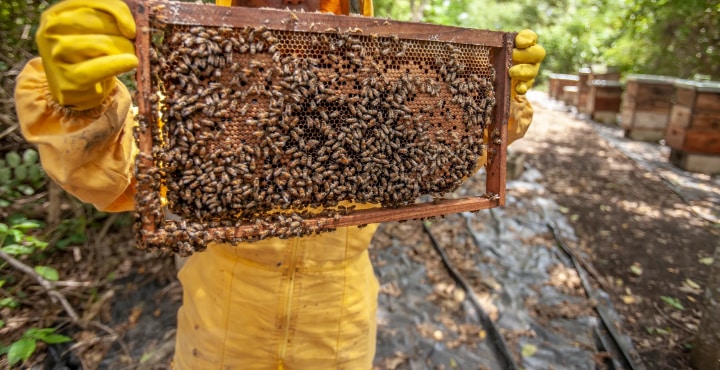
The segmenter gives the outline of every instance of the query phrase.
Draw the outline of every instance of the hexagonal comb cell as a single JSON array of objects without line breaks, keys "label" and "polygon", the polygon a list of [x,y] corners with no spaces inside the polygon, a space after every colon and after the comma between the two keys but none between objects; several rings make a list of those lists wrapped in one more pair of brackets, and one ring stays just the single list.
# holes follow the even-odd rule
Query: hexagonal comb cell
[{"label": "hexagonal comb cell", "polygon": [[[399,22],[324,14],[236,8],[220,12],[218,7],[164,2],[138,17],[138,24],[147,24],[138,40],[138,52],[149,67],[139,71],[140,113],[138,171],[138,231],[143,245],[168,247],[186,254],[201,248],[208,241],[251,241],[268,237],[291,237],[373,222],[430,217],[452,212],[487,208],[501,204],[504,193],[504,143],[485,143],[485,132],[503,139],[507,96],[508,34],[417,24],[404,24],[422,32],[397,34]],[[423,196],[439,199],[458,188],[475,171],[484,152],[489,152],[494,162],[486,193],[497,196],[417,204]],[[165,220],[165,210],[179,217],[180,221]],[[492,44],[484,45],[476,40],[480,36]],[[165,194],[166,205],[161,207],[160,194]]]}]

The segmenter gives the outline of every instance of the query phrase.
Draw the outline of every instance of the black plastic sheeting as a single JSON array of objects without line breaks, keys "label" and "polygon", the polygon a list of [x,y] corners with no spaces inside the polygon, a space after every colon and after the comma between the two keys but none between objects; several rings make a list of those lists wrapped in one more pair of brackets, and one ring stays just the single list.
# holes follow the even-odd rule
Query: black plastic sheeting
[{"label": "black plastic sheeting", "polygon": [[[446,237],[438,243],[445,247],[460,246],[477,249],[468,254],[481,280],[492,282],[491,303],[497,310],[493,329],[483,322],[467,298],[453,317],[460,323],[473,323],[481,325],[489,332],[495,329],[502,333],[510,353],[518,367],[533,369],[587,369],[623,367],[623,360],[613,358],[613,352],[606,353],[607,342],[633,353],[629,338],[624,336],[612,337],[594,306],[602,306],[606,320],[618,321],[604,292],[594,291],[591,299],[579,283],[580,276],[569,257],[559,246],[554,236],[571,242],[576,238],[565,217],[537,180],[542,174],[529,168],[519,180],[508,182],[507,205],[503,208],[453,215],[433,220],[429,228],[430,233],[447,235],[446,230],[453,230],[451,238]],[[421,241],[413,234],[397,233],[398,224],[383,224],[378,233],[388,233],[386,238],[375,236],[371,250],[381,285],[393,284],[401,294],[380,294],[378,342],[375,365],[379,369],[494,369],[513,368],[489,336],[475,346],[463,345],[456,348],[447,345],[450,335],[429,336],[420,329],[424,326],[437,327],[442,334],[453,332],[440,317],[448,311],[442,305],[427,299],[434,291],[422,259],[408,257]],[[459,192],[477,193],[483,186],[480,174],[468,182]],[[557,272],[574,279],[570,290],[558,283]],[[441,259],[440,255],[427,254],[426,258]],[[412,230],[423,230],[405,225]]]}]

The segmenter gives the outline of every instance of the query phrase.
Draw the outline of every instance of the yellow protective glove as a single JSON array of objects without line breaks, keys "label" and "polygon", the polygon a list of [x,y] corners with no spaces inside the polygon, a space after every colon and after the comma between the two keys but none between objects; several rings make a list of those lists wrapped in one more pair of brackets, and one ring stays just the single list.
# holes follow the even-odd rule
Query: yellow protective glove
[{"label": "yellow protective glove", "polygon": [[39,28],[36,35],[36,40],[51,93],[59,104],[75,110],[87,110],[99,106],[114,88],[114,76],[131,70],[138,65],[133,42],[136,30],[133,17],[127,5],[122,0],[65,0],[48,9],[42,14]]},{"label": "yellow protective glove", "polygon": [[519,32],[516,37],[512,56],[513,66],[509,70],[511,82],[510,112],[508,126],[508,144],[523,137],[531,124],[534,111],[525,94],[532,86],[539,71],[540,62],[544,59],[546,53],[543,47],[537,44],[538,37],[536,33],[528,29]]},{"label": "yellow protective glove", "polygon": [[541,46],[537,44],[538,37],[536,33],[528,29],[526,29],[519,32],[515,39],[515,47],[512,54],[513,66],[509,70],[509,74],[514,86],[512,93],[523,95],[531,88],[538,73],[540,63],[544,58],[546,54],[545,49]]}]

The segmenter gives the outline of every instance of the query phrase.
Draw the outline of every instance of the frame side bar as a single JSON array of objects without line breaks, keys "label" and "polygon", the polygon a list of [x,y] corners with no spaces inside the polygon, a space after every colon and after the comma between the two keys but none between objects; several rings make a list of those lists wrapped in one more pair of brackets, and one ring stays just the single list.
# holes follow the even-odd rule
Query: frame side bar
[{"label": "frame side bar", "polygon": [[504,38],[504,44],[503,48],[496,49],[493,63],[496,73],[496,104],[493,121],[488,130],[489,138],[488,149],[487,180],[487,192],[496,196],[497,206],[504,206],[506,195],[506,171],[509,109],[511,96],[510,92],[511,86],[508,71],[511,65],[511,55],[514,44],[515,33],[505,33]]},{"label": "frame side bar", "polygon": [[[124,0],[135,17],[136,29],[135,49],[139,64],[136,70],[136,82],[137,86],[136,101],[138,108],[138,114],[146,121],[146,127],[139,131],[138,143],[139,153],[150,154],[147,156],[141,156],[137,159],[142,162],[142,168],[150,168],[154,165],[152,157],[152,132],[149,126],[154,125],[150,95],[152,95],[150,65],[150,38],[149,11],[147,2],[140,0]],[[156,231],[159,221],[154,214],[149,214],[142,221],[142,229],[151,234]],[[146,181],[138,181],[136,195],[152,193],[151,184]]]}]

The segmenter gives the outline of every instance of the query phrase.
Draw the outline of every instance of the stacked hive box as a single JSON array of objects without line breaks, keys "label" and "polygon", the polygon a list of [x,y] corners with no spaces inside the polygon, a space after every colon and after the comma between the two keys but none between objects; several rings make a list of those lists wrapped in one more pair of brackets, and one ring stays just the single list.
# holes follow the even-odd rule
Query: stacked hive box
[{"label": "stacked hive box", "polygon": [[577,75],[565,74],[551,74],[550,79],[549,96],[554,99],[559,100],[565,100],[563,95],[564,93],[564,88],[567,86],[577,86],[578,77]]},{"label": "stacked hive box", "polygon": [[590,89],[589,84],[591,72],[591,68],[582,68],[578,70],[577,92],[575,101],[575,105],[580,113],[587,113],[587,101]]},{"label": "stacked hive box", "polygon": [[611,80],[616,81],[620,79],[621,75],[619,71],[618,71],[616,67],[601,65],[596,65],[591,68],[591,73],[589,78],[592,82],[592,80]]},{"label": "stacked hive box", "polygon": [[574,105],[577,103],[578,95],[578,89],[577,85],[572,85],[574,86],[566,86],[563,88],[561,100],[562,101],[567,105],[569,106]]},{"label": "stacked hive box", "polygon": [[707,82],[703,83],[684,80],[675,81],[675,103],[672,107],[670,119],[665,135],[665,141],[672,149],[670,157],[670,161],[677,166],[689,171],[713,174],[720,173],[720,83],[714,82]]},{"label": "stacked hive box", "polygon": [[673,103],[675,78],[663,76],[635,74],[627,76],[625,93],[622,101],[621,116],[621,124],[627,137],[635,140],[650,141],[658,141],[663,139],[668,124]]},{"label": "stacked hive box", "polygon": [[596,79],[590,81],[590,87],[587,99],[586,112],[594,120],[608,124],[615,124],[617,119],[617,115],[620,109],[623,88],[620,82],[616,80]]},{"label": "stacked hive box", "polygon": [[619,110],[622,97],[622,87],[618,81],[620,78],[620,74],[616,68],[603,65],[594,65],[590,70],[587,83],[587,89],[586,104],[584,109],[578,109],[583,113],[589,114],[592,119],[608,124],[615,124]]}]

